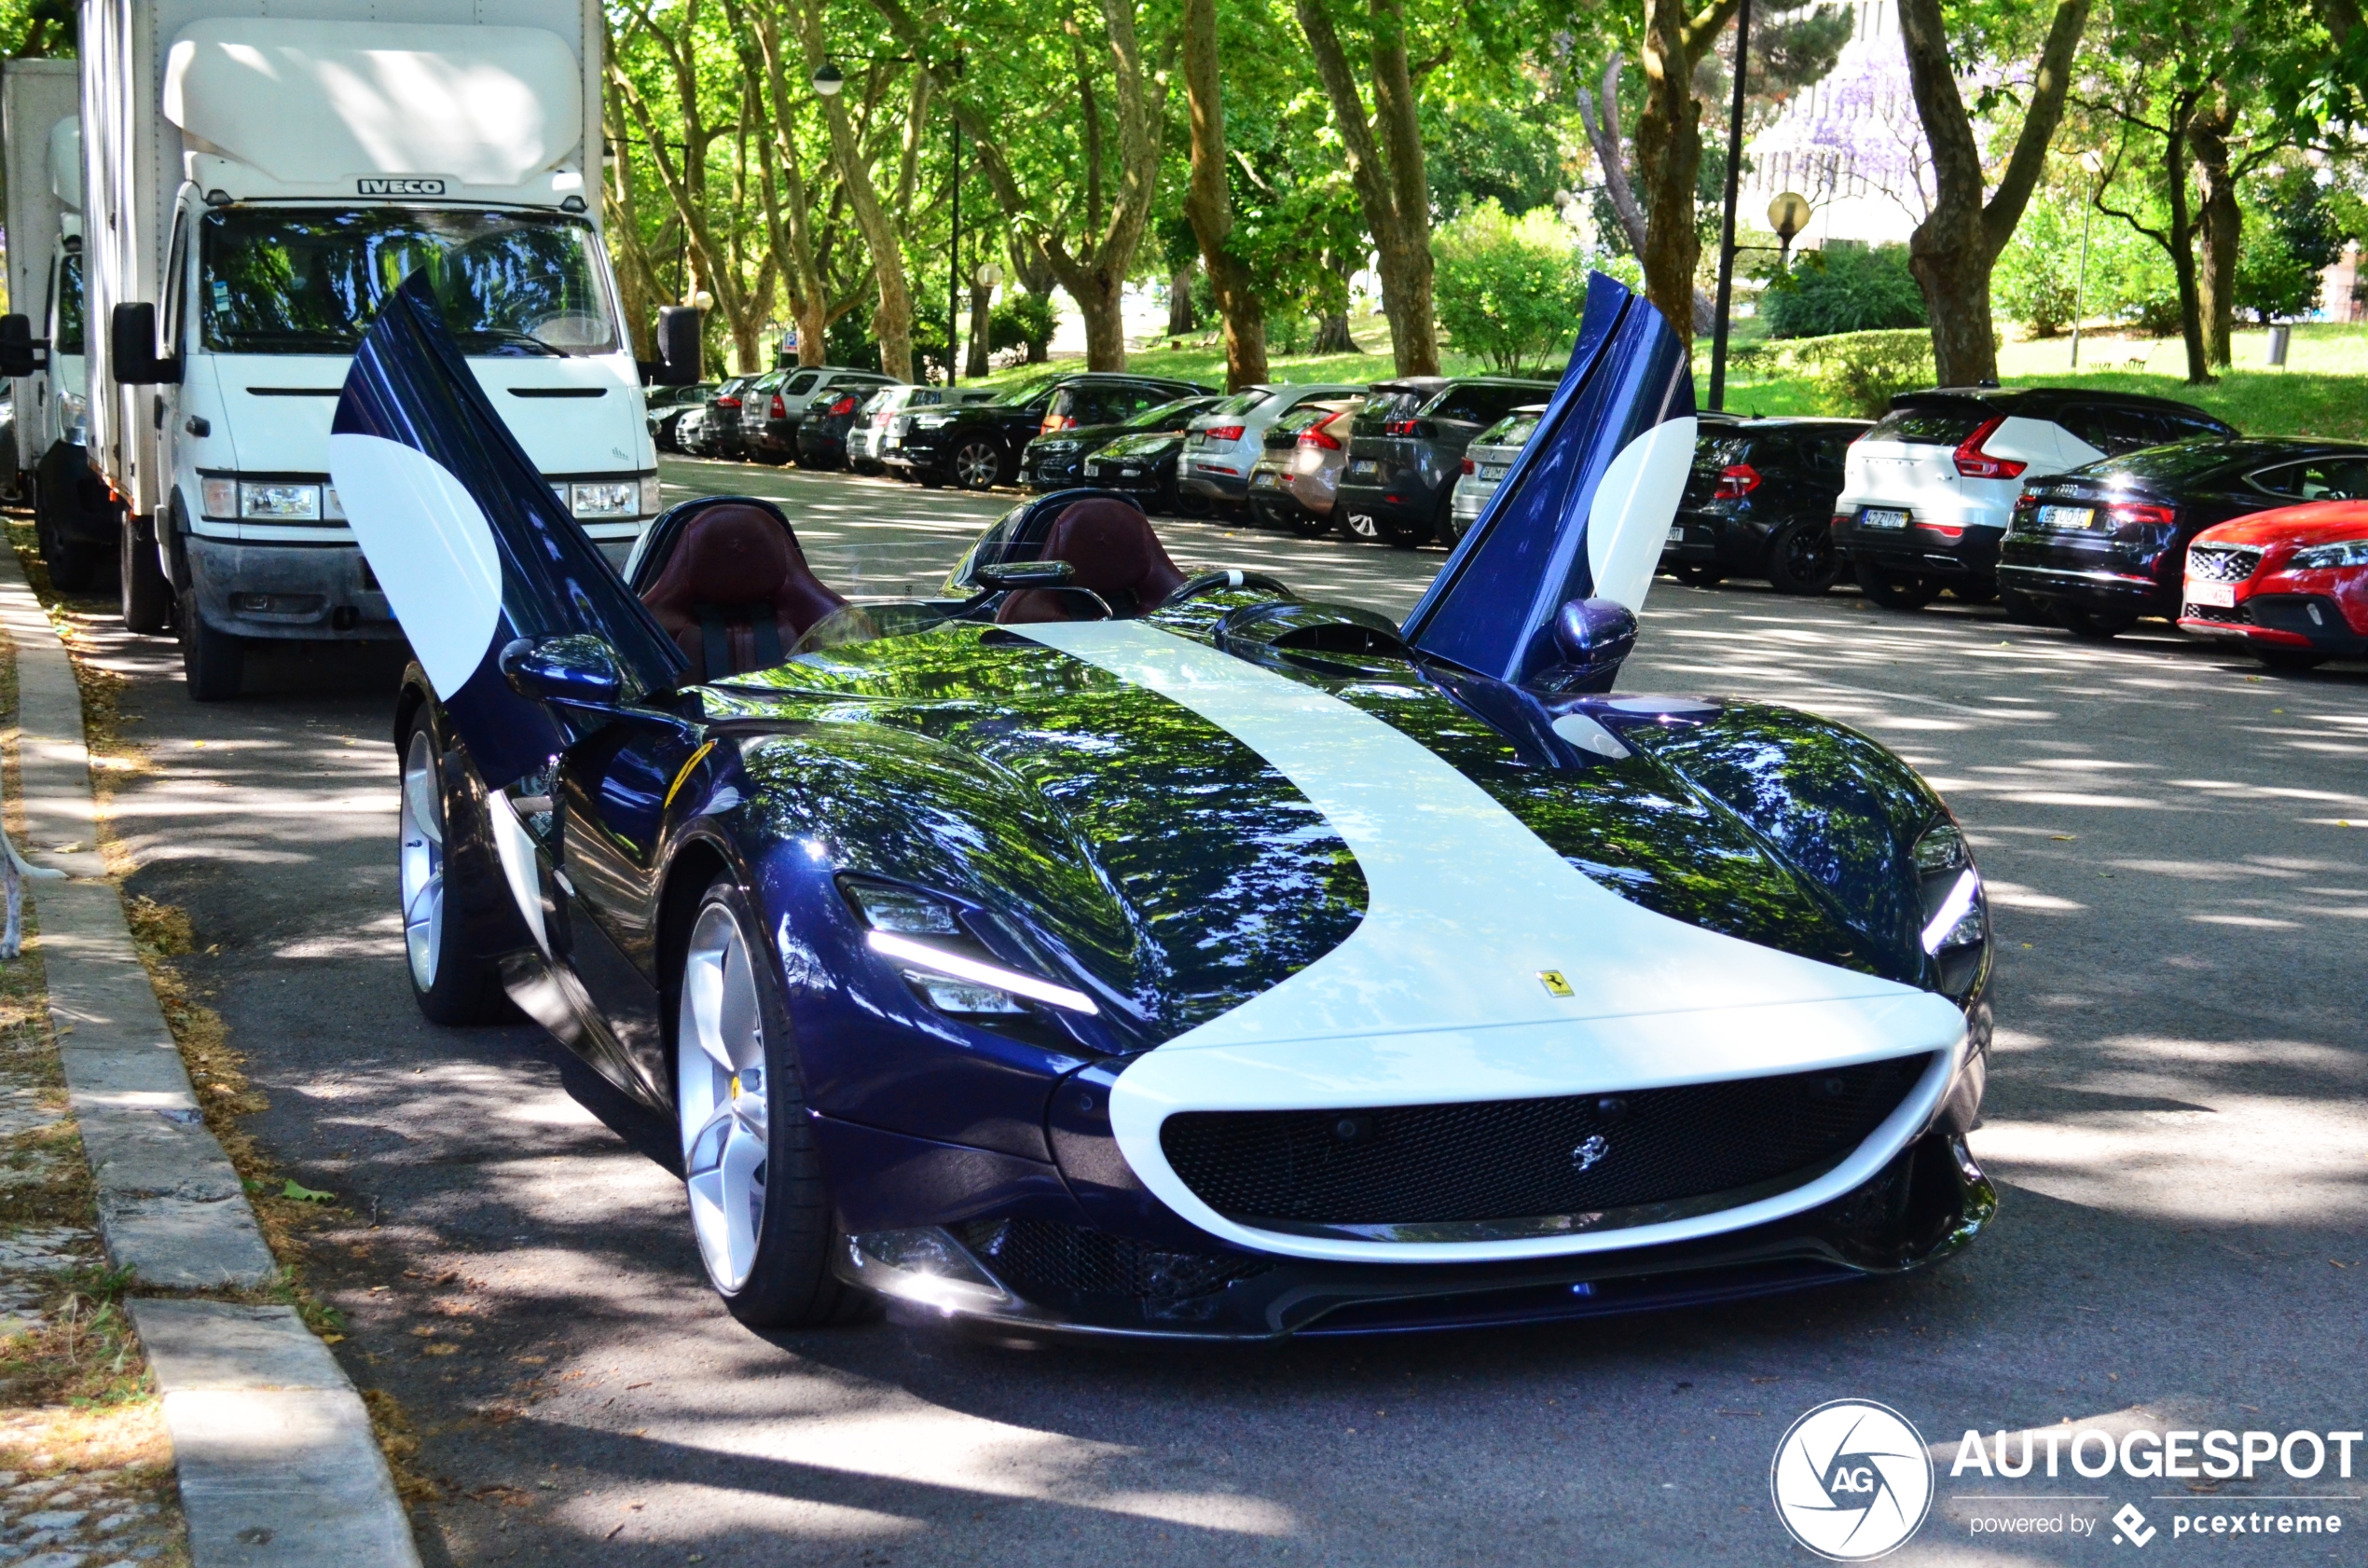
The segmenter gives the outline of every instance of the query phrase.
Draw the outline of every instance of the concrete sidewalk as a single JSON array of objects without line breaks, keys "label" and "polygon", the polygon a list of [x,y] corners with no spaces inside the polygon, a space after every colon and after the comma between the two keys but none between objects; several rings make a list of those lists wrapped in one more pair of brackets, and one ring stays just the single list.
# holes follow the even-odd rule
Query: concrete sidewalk
[{"label": "concrete sidewalk", "polygon": [[260,1288],[278,1272],[231,1162],[205,1124],[176,1044],[133,945],[121,898],[100,852],[80,691],[64,647],[9,551],[0,551],[0,620],[17,650],[19,765],[29,859],[68,873],[65,882],[34,882],[50,1011],[72,1107],[94,1181],[102,1237],[112,1264],[133,1271],[131,1312],[161,1391],[196,1568],[265,1568],[268,1565],[413,1568],[419,1561],[405,1512],[358,1395],[335,1360],[290,1309],[160,1297],[161,1292]]}]

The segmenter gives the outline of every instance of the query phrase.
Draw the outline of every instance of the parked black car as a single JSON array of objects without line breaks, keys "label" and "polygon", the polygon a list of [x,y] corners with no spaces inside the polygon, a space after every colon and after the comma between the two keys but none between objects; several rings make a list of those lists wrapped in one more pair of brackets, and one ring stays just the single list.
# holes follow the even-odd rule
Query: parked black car
[{"label": "parked black car", "polygon": [[1112,373],[1085,373],[1049,376],[1023,382],[991,403],[919,409],[899,417],[894,429],[895,447],[884,457],[887,463],[932,488],[951,482],[964,488],[983,489],[1017,480],[1020,454],[1032,438],[1056,431],[1107,425],[1179,397],[1210,393],[1212,389],[1195,383]]},{"label": "parked black car", "polygon": [[742,391],[756,378],[750,375],[727,378],[716,386],[703,401],[694,405],[696,417],[688,417],[678,422],[678,437],[685,453],[705,458],[738,457],[739,453],[739,419]]},{"label": "parked black car", "polygon": [[881,372],[833,366],[807,366],[774,373],[778,378],[770,385],[750,389],[761,395],[745,395],[742,420],[744,445],[751,461],[775,464],[787,463],[798,455],[797,433],[804,416],[812,404],[840,388],[855,389],[864,393],[894,381]]},{"label": "parked black car", "polygon": [[1349,455],[1333,513],[1353,538],[1384,541],[1406,550],[1448,535],[1448,508],[1464,452],[1475,436],[1520,406],[1545,401],[1554,390],[1551,383],[1495,378],[1412,378],[1376,383],[1352,422]]},{"label": "parked black car", "polygon": [[2196,439],[2144,449],[2079,468],[2030,487],[2018,502],[2002,546],[1998,572],[2003,594],[2018,597],[2079,636],[2110,639],[2142,616],[2179,616],[2187,547],[2198,532],[2240,516],[2304,502],[2368,499],[2368,445],[2290,438],[2246,438],[2224,441]]},{"label": "parked black car", "polygon": [[648,428],[657,450],[662,451],[681,451],[676,433],[682,419],[693,407],[703,406],[717,389],[718,383],[709,381],[675,388],[652,387],[645,390]]},{"label": "parked black car", "polygon": [[899,384],[883,373],[820,366],[796,374],[771,399],[766,411],[765,443],[777,442],[792,453],[799,466],[813,469],[838,469],[847,465],[847,437],[862,405],[879,388]]},{"label": "parked black car", "polygon": [[1771,418],[1706,425],[1698,440],[1695,461],[1662,556],[1662,568],[1691,585],[1710,585],[1728,576],[1763,578],[1783,593],[1824,594],[1838,574],[1830,532],[1835,500],[1843,487],[1849,444],[1869,427],[1865,420]]},{"label": "parked black car", "polygon": [[1207,392],[1156,405],[1119,422],[1066,429],[1037,436],[1022,451],[1019,478],[1023,486],[1039,493],[1080,485],[1082,463],[1087,458],[1117,439],[1132,434],[1182,429],[1191,419],[1219,402],[1217,394]]},{"label": "parked black car", "polygon": [[1206,410],[1215,398],[1182,399],[1145,413],[1151,428],[1130,431],[1106,443],[1078,464],[1082,485],[1123,493],[1150,515],[1179,515],[1178,463],[1185,447],[1190,420]]}]

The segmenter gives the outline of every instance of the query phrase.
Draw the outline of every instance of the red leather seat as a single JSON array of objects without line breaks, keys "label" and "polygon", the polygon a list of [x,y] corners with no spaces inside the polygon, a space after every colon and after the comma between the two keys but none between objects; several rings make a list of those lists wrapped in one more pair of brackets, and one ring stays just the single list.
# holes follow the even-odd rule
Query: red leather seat
[{"label": "red leather seat", "polygon": [[813,576],[787,524],[764,507],[723,502],[690,519],[657,579],[641,594],[642,601],[691,660],[694,680],[711,680],[771,667],[812,626],[847,602]]},{"label": "red leather seat", "polygon": [[[1158,609],[1187,579],[1164,550],[1147,518],[1134,507],[1117,500],[1098,498],[1075,502],[1054,518],[1039,559],[1067,561],[1075,571],[1074,584],[1102,597],[1118,618],[1133,618]],[[1009,594],[998,610],[999,625],[1086,619],[1092,607],[1081,596],[1057,590],[1028,589]]]}]

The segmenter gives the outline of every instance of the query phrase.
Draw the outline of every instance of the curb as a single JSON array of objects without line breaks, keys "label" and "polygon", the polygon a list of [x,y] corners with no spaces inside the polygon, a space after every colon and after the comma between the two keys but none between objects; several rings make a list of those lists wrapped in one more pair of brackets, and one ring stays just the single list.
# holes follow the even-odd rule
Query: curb
[{"label": "curb", "polygon": [[[111,1264],[134,1271],[134,1291],[257,1287],[278,1272],[232,1163],[203,1121],[184,1062],[133,946],[121,896],[100,854],[79,687],[62,641],[25,580],[13,550],[0,548],[0,620],[16,648],[20,776],[30,860],[65,871],[68,881],[31,883],[48,983],[48,1004],[71,1104],[95,1184],[101,1234]],[[196,1568],[260,1568],[282,1564],[416,1568],[420,1561],[407,1520],[359,1396],[338,1364],[289,1308],[149,1298],[127,1302],[160,1389]]]}]

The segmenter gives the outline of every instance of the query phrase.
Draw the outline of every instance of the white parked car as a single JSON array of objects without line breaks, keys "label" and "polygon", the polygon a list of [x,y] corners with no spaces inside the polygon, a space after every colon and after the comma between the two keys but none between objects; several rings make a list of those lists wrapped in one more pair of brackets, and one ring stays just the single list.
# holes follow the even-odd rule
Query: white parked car
[{"label": "white parked car", "polygon": [[938,406],[949,402],[957,404],[985,401],[998,394],[997,388],[955,388],[950,394],[946,388],[897,384],[883,387],[870,396],[859,411],[847,436],[848,466],[859,474],[877,475],[886,471],[884,459],[888,449],[890,431],[897,414],[907,409]]},{"label": "white parked car", "polygon": [[2165,399],[2074,389],[1960,388],[1899,394],[1885,417],[1851,446],[1832,523],[1834,545],[1865,594],[1891,608],[1920,609],[1946,588],[1973,602],[1996,598],[1998,549],[2024,484],[2122,453],[2195,436],[2231,438],[2236,430],[2193,406]]},{"label": "white parked car", "polygon": [[1304,383],[1258,384],[1228,397],[1190,423],[1177,470],[1178,499],[1189,506],[1238,505],[1246,500],[1251,473],[1262,453],[1265,433],[1276,420],[1301,405],[1313,399],[1335,399],[1362,393],[1364,387],[1342,384]]}]

